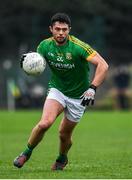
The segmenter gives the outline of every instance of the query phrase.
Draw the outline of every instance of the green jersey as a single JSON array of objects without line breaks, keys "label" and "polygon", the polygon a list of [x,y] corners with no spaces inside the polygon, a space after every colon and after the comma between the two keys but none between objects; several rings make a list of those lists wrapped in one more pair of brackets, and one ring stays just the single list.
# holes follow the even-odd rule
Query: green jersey
[{"label": "green jersey", "polygon": [[89,62],[88,62],[96,53],[89,45],[81,41],[73,36],[69,35],[66,44],[59,46],[56,43],[53,37],[43,40],[39,45],[37,49],[37,52],[41,54],[46,60],[51,70],[52,74],[51,79],[49,83],[49,88],[55,88],[62,92],[65,95],[72,98],[80,98],[80,97],[83,93],[83,92],[87,90],[89,86]]}]

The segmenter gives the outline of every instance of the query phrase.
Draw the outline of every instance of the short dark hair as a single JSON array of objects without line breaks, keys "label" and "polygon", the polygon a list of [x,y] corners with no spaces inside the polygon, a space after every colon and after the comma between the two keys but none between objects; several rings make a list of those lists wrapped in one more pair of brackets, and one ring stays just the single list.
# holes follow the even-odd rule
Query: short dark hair
[{"label": "short dark hair", "polygon": [[68,24],[70,28],[71,26],[71,20],[69,16],[67,14],[63,13],[58,13],[54,14],[51,18],[51,25],[52,27],[54,23],[58,21],[64,23]]}]

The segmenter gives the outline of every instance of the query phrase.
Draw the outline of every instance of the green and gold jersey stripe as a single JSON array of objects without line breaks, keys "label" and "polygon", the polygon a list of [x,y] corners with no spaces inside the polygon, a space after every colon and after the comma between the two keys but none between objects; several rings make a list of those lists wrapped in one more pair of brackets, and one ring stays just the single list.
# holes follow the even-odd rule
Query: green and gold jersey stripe
[{"label": "green and gold jersey stripe", "polygon": [[92,54],[94,51],[91,47],[86,44],[73,36],[69,36],[69,40],[74,43],[86,50],[89,54]]},{"label": "green and gold jersey stripe", "polygon": [[93,53],[89,55],[86,59],[88,61],[92,60],[92,58],[98,53],[95,51],[93,51]]}]

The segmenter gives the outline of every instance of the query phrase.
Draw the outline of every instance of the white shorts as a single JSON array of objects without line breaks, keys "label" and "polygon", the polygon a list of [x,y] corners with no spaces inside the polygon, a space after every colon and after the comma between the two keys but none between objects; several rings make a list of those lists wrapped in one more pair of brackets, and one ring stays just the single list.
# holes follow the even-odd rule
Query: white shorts
[{"label": "white shorts", "polygon": [[61,92],[55,88],[51,88],[47,97],[47,99],[54,99],[60,103],[64,108],[64,112],[66,117],[67,117],[68,120],[75,122],[79,122],[80,120],[80,119],[84,113],[85,109],[86,108],[79,103],[81,103],[81,99],[76,99],[70,98],[66,96]]}]

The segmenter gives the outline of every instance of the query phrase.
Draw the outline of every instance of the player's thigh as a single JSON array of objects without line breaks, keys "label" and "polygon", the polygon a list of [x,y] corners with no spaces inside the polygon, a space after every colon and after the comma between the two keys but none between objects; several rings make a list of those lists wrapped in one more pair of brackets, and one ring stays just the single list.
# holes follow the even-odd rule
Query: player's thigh
[{"label": "player's thigh", "polygon": [[57,100],[51,99],[46,99],[43,109],[42,118],[41,116],[41,121],[47,121],[51,123],[55,121],[56,117],[64,110],[64,108]]},{"label": "player's thigh", "polygon": [[73,131],[74,127],[75,128],[78,123],[76,122],[75,122],[68,120],[68,119],[65,115],[64,118],[63,118],[59,127],[59,130],[60,134],[64,134],[71,135]]}]

